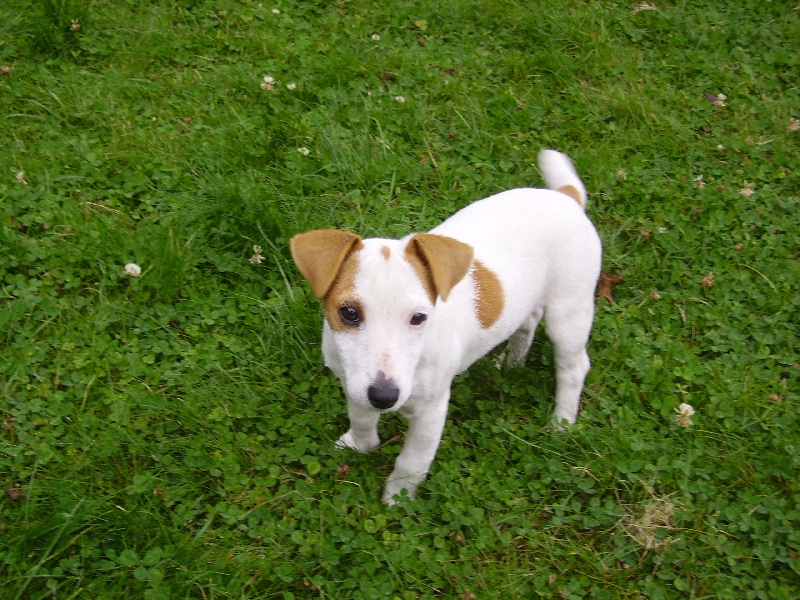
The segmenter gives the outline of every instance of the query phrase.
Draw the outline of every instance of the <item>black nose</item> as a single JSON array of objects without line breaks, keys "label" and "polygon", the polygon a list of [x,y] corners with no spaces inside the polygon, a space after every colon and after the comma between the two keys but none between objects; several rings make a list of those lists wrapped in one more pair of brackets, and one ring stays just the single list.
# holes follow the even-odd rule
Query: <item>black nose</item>
[{"label": "black nose", "polygon": [[376,408],[381,409],[386,409],[395,405],[399,397],[399,389],[393,379],[386,379],[384,372],[379,371],[375,380],[367,389],[369,402]]}]

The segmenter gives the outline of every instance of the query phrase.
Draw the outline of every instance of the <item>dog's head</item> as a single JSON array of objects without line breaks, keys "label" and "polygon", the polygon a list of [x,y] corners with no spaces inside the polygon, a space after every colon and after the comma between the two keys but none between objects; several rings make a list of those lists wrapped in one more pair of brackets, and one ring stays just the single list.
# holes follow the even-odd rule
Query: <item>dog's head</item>
[{"label": "dog's head", "polygon": [[426,337],[434,318],[434,310],[438,301],[446,301],[452,289],[472,269],[473,251],[470,246],[451,238],[432,234],[418,234],[402,240],[362,239],[354,234],[336,230],[317,230],[295,236],[290,243],[292,254],[300,271],[309,282],[316,296],[324,301],[325,318],[333,337],[341,367],[346,395],[354,402],[382,410],[398,410],[411,396],[415,370],[423,353]]}]

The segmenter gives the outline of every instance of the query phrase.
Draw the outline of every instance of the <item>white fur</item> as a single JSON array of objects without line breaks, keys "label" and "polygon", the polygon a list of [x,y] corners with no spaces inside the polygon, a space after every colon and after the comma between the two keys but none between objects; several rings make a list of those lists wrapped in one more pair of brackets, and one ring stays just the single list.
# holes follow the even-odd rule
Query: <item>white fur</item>
[{"label": "white fur", "polygon": [[[509,339],[508,361],[522,364],[530,347],[538,321],[545,316],[547,332],[555,347],[557,384],[553,423],[576,421],[583,382],[590,367],[586,347],[593,319],[595,288],[601,264],[601,242],[583,209],[587,194],[568,157],[554,151],[542,151],[539,164],[550,189],[571,184],[581,195],[581,204],[557,191],[538,189],[516,189],[470,204],[430,232],[459,240],[473,247],[475,259],[498,276],[503,288],[504,309],[492,327],[482,328],[475,311],[475,282],[469,275],[454,286],[445,302],[440,296],[433,305],[411,265],[405,260],[404,249],[412,236],[399,240],[367,239],[360,251],[355,288],[364,310],[364,322],[353,331],[335,332],[326,321],[323,332],[323,352],[326,363],[342,381],[347,399],[351,427],[336,443],[365,453],[379,446],[377,424],[382,412],[400,411],[410,420],[406,442],[388,479],[383,498],[389,505],[404,488],[411,497],[427,474],[442,436],[453,378],[500,343]],[[367,390],[381,372],[399,388],[398,400],[389,410],[376,410],[369,401]],[[410,320],[415,313],[428,314],[427,322],[412,326]],[[391,256],[385,259],[385,247]]]}]

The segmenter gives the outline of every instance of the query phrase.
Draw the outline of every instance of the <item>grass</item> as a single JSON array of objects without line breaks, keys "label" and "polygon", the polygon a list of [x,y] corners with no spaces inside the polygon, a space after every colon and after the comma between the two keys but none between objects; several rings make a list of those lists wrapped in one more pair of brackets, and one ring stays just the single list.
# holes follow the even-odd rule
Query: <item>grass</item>
[{"label": "grass", "polygon": [[[0,171],[0,471],[5,489],[0,505],[0,576],[8,598],[724,598],[790,599],[800,591],[800,507],[798,423],[800,249],[797,12],[791,2],[676,2],[645,11],[635,2],[445,0],[438,3],[179,1],[52,1],[0,6]],[[402,441],[403,421],[391,418],[382,424],[383,448],[364,456],[332,449],[347,422],[340,386],[319,357],[321,309],[290,261],[287,243],[292,234],[314,227],[346,227],[367,235],[397,236],[430,228],[459,207],[499,190],[540,183],[534,160],[541,146],[569,152],[591,192],[589,212],[604,239],[604,271],[623,277],[599,303],[590,351],[593,361],[578,425],[563,435],[545,432],[554,386],[552,351],[541,337],[526,367],[498,372],[489,356],[456,381],[448,424],[432,472],[417,501],[388,510],[378,498]],[[675,408],[685,402],[697,410],[688,428],[677,424]],[[122,274],[129,261],[142,265],[141,278]],[[249,262],[257,244],[265,261]]]}]

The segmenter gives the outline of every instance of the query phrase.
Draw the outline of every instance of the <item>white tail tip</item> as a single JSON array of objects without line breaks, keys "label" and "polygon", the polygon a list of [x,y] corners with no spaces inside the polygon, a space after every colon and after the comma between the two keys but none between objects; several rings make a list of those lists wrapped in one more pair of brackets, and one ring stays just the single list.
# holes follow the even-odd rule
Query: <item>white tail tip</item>
[{"label": "white tail tip", "polygon": [[571,197],[582,207],[586,207],[588,194],[571,160],[564,154],[558,151],[545,149],[540,152],[538,160],[539,167],[548,189],[559,191]]}]

